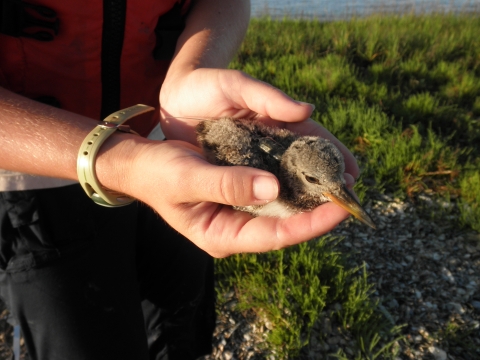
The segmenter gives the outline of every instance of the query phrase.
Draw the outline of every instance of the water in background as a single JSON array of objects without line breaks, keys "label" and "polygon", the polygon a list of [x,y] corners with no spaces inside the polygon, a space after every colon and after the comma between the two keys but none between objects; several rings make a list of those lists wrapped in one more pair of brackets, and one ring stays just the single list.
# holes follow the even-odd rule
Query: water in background
[{"label": "water in background", "polygon": [[281,18],[285,17],[327,20],[350,18],[354,16],[365,16],[374,13],[420,13],[443,12],[465,13],[472,12],[480,13],[480,0],[251,0],[251,5],[252,17],[257,17],[268,16],[272,18]]}]

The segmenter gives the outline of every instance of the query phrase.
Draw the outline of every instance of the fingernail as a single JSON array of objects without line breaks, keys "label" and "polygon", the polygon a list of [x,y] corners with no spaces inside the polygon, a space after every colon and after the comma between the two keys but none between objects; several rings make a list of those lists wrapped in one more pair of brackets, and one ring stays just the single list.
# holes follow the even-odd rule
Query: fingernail
[{"label": "fingernail", "polygon": [[253,185],[253,192],[256,199],[261,200],[273,200],[277,198],[278,192],[278,186],[276,181],[272,177],[266,176],[258,176],[254,178]]},{"label": "fingernail", "polygon": [[312,108],[312,112],[315,109],[315,105],[310,103],[298,101],[295,101],[299,104],[305,106],[309,106]]},{"label": "fingernail", "polygon": [[344,177],[346,184],[347,188],[351,189],[355,185],[356,181],[352,175],[348,173],[344,173]]}]

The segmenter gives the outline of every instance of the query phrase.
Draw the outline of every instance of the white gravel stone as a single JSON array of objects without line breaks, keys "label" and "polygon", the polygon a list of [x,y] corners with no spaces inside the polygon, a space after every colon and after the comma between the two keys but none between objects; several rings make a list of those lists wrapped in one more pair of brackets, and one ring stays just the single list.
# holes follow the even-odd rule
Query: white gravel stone
[{"label": "white gravel stone", "polygon": [[434,356],[435,360],[447,360],[447,353],[443,350],[435,346],[430,346],[428,349],[430,353]]},{"label": "white gravel stone", "polygon": [[444,279],[450,283],[450,284],[454,284],[456,283],[455,279],[452,274],[447,268],[443,267],[442,266],[441,272],[443,280]]},{"label": "white gravel stone", "polygon": [[450,302],[446,305],[453,311],[454,311],[459,314],[463,314],[465,313],[465,309],[463,308],[461,304],[454,302]]}]

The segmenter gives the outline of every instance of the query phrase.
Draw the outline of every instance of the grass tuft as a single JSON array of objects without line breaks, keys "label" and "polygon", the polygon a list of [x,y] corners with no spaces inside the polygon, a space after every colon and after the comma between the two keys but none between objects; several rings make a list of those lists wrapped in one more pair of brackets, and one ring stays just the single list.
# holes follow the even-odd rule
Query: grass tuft
[{"label": "grass tuft", "polygon": [[234,255],[229,258],[217,261],[217,273],[220,278],[220,293],[234,286],[239,303],[238,311],[254,310],[270,331],[265,346],[279,358],[285,359],[298,356],[303,347],[307,346],[311,336],[315,336],[318,343],[322,338],[322,331],[312,331],[321,319],[328,315],[355,339],[356,343],[360,344],[358,351],[369,358],[375,353],[382,354],[389,352],[394,344],[383,340],[398,337],[399,328],[390,323],[380,311],[377,303],[370,299],[372,285],[368,284],[365,268],[348,268],[342,255],[335,251],[332,245],[340,239],[327,236],[284,250],[264,254]]}]

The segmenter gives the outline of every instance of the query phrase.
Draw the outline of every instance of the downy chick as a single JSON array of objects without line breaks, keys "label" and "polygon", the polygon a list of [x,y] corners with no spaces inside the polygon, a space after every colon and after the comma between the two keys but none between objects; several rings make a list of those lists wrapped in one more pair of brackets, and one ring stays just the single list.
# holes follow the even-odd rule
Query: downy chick
[{"label": "downy chick", "polygon": [[375,228],[374,222],[352,195],[346,187],[343,175],[345,168],[343,155],[333,143],[326,139],[313,136],[301,136],[288,130],[267,126],[259,122],[229,118],[225,118],[214,121],[205,120],[197,125],[197,139],[202,147],[208,161],[213,164],[227,166],[249,166],[269,171],[277,177],[280,183],[280,193],[276,200],[265,205],[243,206],[234,207],[235,209],[248,212],[254,216],[268,216],[285,218],[300,212],[309,211],[328,201],[332,201],[348,211],[358,219],[367,225]]}]

